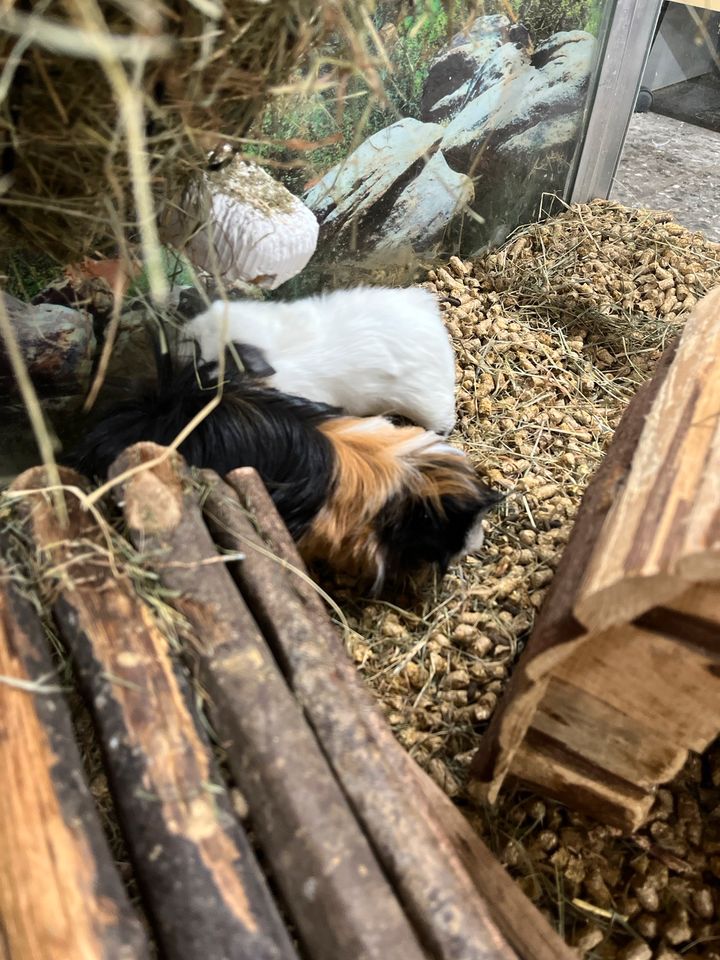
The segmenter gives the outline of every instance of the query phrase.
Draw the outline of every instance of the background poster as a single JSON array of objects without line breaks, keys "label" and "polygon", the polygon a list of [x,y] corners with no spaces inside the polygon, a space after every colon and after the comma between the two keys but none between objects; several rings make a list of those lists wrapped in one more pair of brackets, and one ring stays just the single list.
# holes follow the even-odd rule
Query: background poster
[{"label": "background poster", "polygon": [[442,0],[380,0],[367,27],[375,39],[378,66],[363,73],[347,70],[342,51],[330,41],[305,68],[305,75],[321,82],[320,91],[277,99],[267,111],[257,134],[266,144],[257,150],[283,182],[313,209],[322,228],[315,262],[341,261],[362,254],[388,257],[402,250],[424,255],[457,253],[467,256],[501,243],[517,225],[536,218],[544,197],[566,194],[591,97],[606,0],[504,0],[494,3]]}]

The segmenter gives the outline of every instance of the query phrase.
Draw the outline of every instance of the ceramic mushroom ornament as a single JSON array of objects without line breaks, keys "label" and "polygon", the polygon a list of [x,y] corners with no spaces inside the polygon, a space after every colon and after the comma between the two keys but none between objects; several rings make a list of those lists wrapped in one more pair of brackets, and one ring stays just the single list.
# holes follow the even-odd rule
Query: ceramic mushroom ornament
[{"label": "ceramic mushroom ornament", "polygon": [[266,289],[274,289],[301,271],[314,253],[318,236],[318,223],[311,210],[259,166],[242,160],[231,153],[226,153],[223,159],[212,161],[207,171],[186,190],[180,209],[175,209],[165,221],[163,239],[182,251],[196,267],[231,283],[238,281],[249,282]]}]

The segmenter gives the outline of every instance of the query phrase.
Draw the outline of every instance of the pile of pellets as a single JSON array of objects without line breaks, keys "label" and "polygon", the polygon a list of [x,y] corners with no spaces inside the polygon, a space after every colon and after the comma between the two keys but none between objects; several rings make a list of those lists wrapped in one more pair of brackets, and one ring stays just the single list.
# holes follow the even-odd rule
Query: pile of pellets
[{"label": "pile of pellets", "polygon": [[660,790],[649,825],[630,839],[534,796],[505,796],[497,810],[478,810],[465,795],[466,769],[529,633],[568,537],[585,487],[600,461],[627,402],[652,371],[667,341],[680,330],[689,310],[720,278],[720,247],[676,225],[669,214],[595,201],[518,231],[501,250],[471,263],[456,258],[428,272],[422,285],[438,293],[457,356],[459,421],[453,441],[468,451],[494,486],[508,495],[489,521],[483,553],[460,564],[411,606],[339,598],[350,627],[348,647],[401,743],[451,797],[463,804],[476,828],[553,923],[586,960],[720,960],[720,749],[692,759],[676,781]]}]

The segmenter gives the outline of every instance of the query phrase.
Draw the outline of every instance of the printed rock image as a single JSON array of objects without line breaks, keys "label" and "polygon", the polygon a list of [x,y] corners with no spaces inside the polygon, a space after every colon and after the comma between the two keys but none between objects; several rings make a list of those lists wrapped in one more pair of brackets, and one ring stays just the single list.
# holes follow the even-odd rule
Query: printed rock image
[{"label": "printed rock image", "polygon": [[507,17],[497,15],[480,17],[476,20],[467,35],[459,34],[432,61],[423,91],[421,103],[422,120],[436,122],[451,119],[471,100],[505,75],[496,71],[499,63],[524,63],[523,54],[529,44],[529,34],[521,24],[511,24]]},{"label": "printed rock image", "polygon": [[370,250],[410,244],[417,252],[437,248],[448,235],[466,254],[501,241],[519,223],[533,216],[542,193],[562,192],[579,138],[596,46],[595,37],[583,31],[561,32],[534,46],[526,28],[502,15],[477,17],[468,32],[456,35],[432,60],[421,96],[421,119],[405,118],[372,135],[344,160],[332,167],[304,196],[305,203],[316,213],[320,226],[319,248]]}]

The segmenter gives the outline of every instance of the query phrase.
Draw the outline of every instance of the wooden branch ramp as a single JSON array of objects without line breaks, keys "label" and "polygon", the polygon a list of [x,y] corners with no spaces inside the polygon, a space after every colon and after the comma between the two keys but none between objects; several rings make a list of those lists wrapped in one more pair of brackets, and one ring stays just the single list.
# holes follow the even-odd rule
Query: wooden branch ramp
[{"label": "wooden branch ramp", "polygon": [[583,500],[574,529],[531,638],[473,762],[472,773],[486,797],[493,802],[507,778],[627,830],[637,829],[649,812],[657,785],[670,780],[682,767],[690,750],[700,752],[720,733],[720,287],[698,302],[679,341],[665,351],[652,381],[642,387],[626,411],[608,451]]},{"label": "wooden branch ramp", "polygon": [[[130,538],[144,560],[139,581],[122,562],[105,514],[83,502],[85,482],[71,471],[62,470],[69,520],[58,522],[44,469],[32,469],[17,479],[11,491],[27,545],[43,566],[43,616],[52,622],[68,653],[100,744],[115,812],[139,889],[139,903],[130,904],[89,793],[68,710],[37,607],[28,601],[12,543],[4,541],[0,593],[0,960],[133,960],[159,954],[167,960],[481,960],[571,960],[571,952],[514,884],[455,807],[399,746],[359,678],[263,486],[252,470],[237,470],[226,478],[191,476],[178,456],[148,443],[127,450],[112,472],[123,477],[114,490]],[[171,650],[153,607],[159,594],[173,608],[181,643]],[[224,758],[219,770],[198,699],[200,690]]]}]

